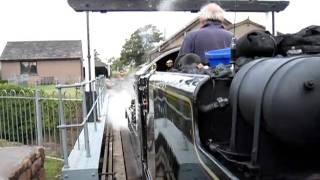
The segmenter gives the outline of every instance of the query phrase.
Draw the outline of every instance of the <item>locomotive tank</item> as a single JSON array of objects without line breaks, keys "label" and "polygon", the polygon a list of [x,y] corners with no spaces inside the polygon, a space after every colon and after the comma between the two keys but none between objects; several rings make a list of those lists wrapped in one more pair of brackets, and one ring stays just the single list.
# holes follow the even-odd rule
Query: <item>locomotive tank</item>
[{"label": "locomotive tank", "polygon": [[296,56],[298,57],[278,58],[266,58],[251,62],[242,67],[236,75],[232,82],[230,90],[230,97],[231,103],[237,103],[241,116],[252,125],[261,119],[261,124],[266,131],[270,133],[276,138],[286,143],[302,146],[303,145],[315,145],[320,142],[320,134],[318,133],[320,129],[320,114],[319,110],[320,104],[320,75],[319,71],[320,65],[320,56]]}]

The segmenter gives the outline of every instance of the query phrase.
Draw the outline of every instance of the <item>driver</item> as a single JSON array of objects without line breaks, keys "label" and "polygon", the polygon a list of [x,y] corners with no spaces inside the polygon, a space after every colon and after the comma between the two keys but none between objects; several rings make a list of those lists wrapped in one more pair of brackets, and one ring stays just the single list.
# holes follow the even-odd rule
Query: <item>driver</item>
[{"label": "driver", "polygon": [[201,28],[199,30],[190,32],[186,35],[181,47],[177,58],[175,62],[175,67],[179,63],[179,59],[183,56],[189,53],[193,53],[198,55],[201,59],[201,64],[207,66],[208,62],[205,57],[205,52],[212,50],[225,48],[230,47],[232,37],[234,37],[232,33],[224,29],[222,23],[224,20],[224,10],[218,5],[214,3],[211,3],[201,8],[200,13],[199,19],[201,24]]}]

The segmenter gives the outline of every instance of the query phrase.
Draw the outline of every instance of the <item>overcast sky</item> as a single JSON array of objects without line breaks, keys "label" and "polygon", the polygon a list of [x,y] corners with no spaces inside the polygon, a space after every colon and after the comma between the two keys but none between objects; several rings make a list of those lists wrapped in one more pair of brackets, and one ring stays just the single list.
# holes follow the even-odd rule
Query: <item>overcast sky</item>
[{"label": "overcast sky", "polygon": [[[86,56],[86,28],[85,13],[80,13],[74,12],[68,4],[66,0],[0,0],[0,20],[1,24],[0,31],[0,51],[1,53],[7,41],[55,40],[82,40],[84,52],[84,56]],[[97,49],[103,59],[109,57],[118,56],[126,38],[127,40],[134,31],[134,30],[147,24],[153,24],[157,26],[160,31],[165,32],[167,38],[169,37],[180,29],[185,26],[198,15],[194,13],[182,12],[151,12],[147,13],[137,12],[120,12],[116,13],[91,13],[91,33],[92,49]],[[276,13],[276,29],[281,32],[286,33],[291,33],[296,32],[309,25],[320,25],[320,0],[291,0],[288,7],[284,12]],[[238,13],[236,21],[240,21],[249,17],[252,20],[266,26],[271,23],[271,18],[267,22],[265,13],[252,13],[248,14]],[[226,18],[233,23],[234,20],[234,13],[227,13]]]}]

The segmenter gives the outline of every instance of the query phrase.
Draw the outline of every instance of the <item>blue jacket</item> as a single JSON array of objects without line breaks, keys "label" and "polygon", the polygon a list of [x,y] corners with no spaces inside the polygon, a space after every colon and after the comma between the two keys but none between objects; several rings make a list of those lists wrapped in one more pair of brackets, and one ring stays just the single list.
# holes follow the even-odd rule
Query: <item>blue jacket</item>
[{"label": "blue jacket", "polygon": [[178,55],[177,60],[182,56],[188,53],[194,53],[200,56],[204,64],[207,64],[207,61],[205,57],[205,52],[212,50],[230,47],[233,34],[230,32],[224,29],[221,22],[217,21],[210,21],[200,29],[196,31],[188,32],[183,42]]}]

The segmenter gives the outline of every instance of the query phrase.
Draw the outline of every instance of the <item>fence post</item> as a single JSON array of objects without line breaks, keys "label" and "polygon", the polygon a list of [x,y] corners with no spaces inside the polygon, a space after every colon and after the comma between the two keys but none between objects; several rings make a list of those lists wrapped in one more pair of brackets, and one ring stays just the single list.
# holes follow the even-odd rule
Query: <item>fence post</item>
[{"label": "fence post", "polygon": [[43,130],[43,126],[41,116],[42,118],[41,114],[41,110],[40,97],[40,93],[39,89],[36,89],[35,96],[36,112],[36,117],[37,131],[37,135],[38,145],[42,145],[43,143],[43,133],[42,135]]},{"label": "fence post", "polygon": [[[67,139],[66,131],[65,127],[64,129],[63,127],[61,130],[60,128],[60,132],[62,144],[63,155],[64,161],[64,166],[65,168],[69,168],[68,159]],[[64,114],[64,108],[62,98],[62,91],[61,87],[58,87],[59,102],[58,107],[59,105],[59,113],[60,125],[65,125]]]}]

